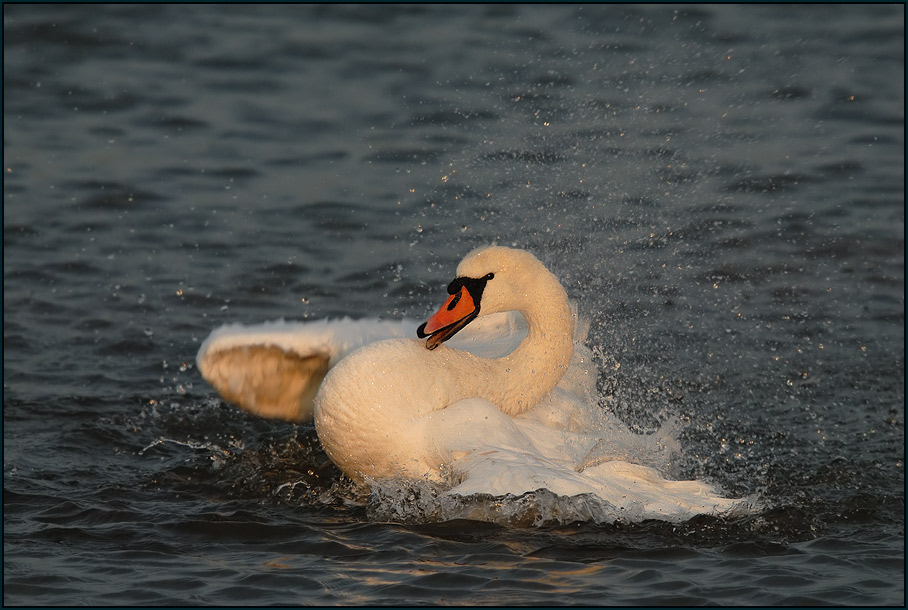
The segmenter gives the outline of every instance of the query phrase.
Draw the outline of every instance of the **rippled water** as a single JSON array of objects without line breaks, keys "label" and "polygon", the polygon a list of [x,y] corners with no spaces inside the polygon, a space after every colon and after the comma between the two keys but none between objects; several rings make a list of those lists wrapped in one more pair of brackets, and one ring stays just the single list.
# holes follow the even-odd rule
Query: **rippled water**
[{"label": "rippled water", "polygon": [[[4,603],[13,605],[106,604],[784,604],[904,605],[904,7],[900,5],[754,6],[23,5],[4,5]],[[676,418],[684,426],[674,475],[707,478],[732,493],[758,495],[767,507],[760,514],[732,519],[699,517],[685,523],[600,523],[584,517],[584,505],[538,492],[519,498],[468,497],[457,511],[440,506],[430,488],[394,485],[366,494],[352,487],[326,458],[313,429],[255,419],[220,401],[193,368],[194,352],[211,329],[223,323],[339,316],[423,317],[432,311],[458,260],[472,247],[493,241],[532,249],[557,272],[591,324],[602,405],[643,435]]]}]

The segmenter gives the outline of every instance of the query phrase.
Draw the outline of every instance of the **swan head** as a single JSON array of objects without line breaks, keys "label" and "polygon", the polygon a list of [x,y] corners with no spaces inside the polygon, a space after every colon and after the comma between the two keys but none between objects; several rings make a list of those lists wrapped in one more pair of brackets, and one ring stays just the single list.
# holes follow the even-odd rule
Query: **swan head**
[{"label": "swan head", "polygon": [[417,337],[427,338],[426,347],[431,350],[450,338],[478,316],[505,311],[518,310],[525,314],[532,309],[539,295],[539,287],[548,290],[553,289],[565,295],[558,281],[535,256],[526,251],[498,246],[476,248],[466,256],[457,267],[457,277],[446,287],[450,296],[436,313],[417,329]]}]

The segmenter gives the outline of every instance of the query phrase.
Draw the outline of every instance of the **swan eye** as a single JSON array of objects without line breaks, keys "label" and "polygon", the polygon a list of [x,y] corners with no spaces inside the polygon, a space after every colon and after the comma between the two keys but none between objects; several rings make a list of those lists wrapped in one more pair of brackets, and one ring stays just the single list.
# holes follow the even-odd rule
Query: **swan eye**
[{"label": "swan eye", "polygon": [[494,277],[494,273],[488,273],[487,275],[482,278],[482,279],[487,281],[493,279]]}]

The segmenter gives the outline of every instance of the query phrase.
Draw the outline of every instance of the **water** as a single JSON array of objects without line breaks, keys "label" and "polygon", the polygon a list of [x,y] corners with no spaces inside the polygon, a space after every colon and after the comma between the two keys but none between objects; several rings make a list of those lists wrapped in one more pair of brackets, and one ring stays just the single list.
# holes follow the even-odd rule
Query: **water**
[{"label": "water", "polygon": [[[58,6],[4,5],[4,603],[14,605],[97,604],[782,604],[904,605],[904,7],[899,5],[813,6],[233,6],[127,5]],[[223,323],[341,316],[421,319],[436,307],[457,261],[472,247],[493,241],[531,249],[553,268],[590,321],[602,407],[642,435],[677,420],[682,453],[672,474],[710,479],[731,494],[756,494],[766,506],[759,514],[731,519],[699,516],[687,522],[599,523],[542,492],[520,498],[467,498],[469,521],[439,510],[430,488],[400,486],[365,494],[349,485],[327,460],[312,428],[254,419],[221,402],[192,366],[195,352],[210,330]]]}]

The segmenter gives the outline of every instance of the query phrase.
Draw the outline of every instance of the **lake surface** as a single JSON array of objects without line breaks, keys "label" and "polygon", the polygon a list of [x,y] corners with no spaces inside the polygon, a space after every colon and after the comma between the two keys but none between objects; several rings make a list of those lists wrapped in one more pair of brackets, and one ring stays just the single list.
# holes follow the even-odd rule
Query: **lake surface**
[{"label": "lake surface", "polygon": [[[454,5],[4,5],[3,406],[4,604],[13,605],[469,604],[474,605],[905,605],[905,356],[904,5]],[[439,507],[428,489],[403,485],[366,493],[353,487],[325,457],[313,428],[253,418],[219,399],[194,368],[195,353],[210,331],[223,323],[337,317],[423,318],[436,309],[462,255],[491,241],[530,249],[551,266],[590,323],[602,406],[643,436],[675,421],[682,450],[671,474],[710,480],[731,494],[759,497],[762,510],[738,518],[698,517],[681,524],[601,522],[575,501],[539,492],[518,498],[471,497],[471,520]]]}]

